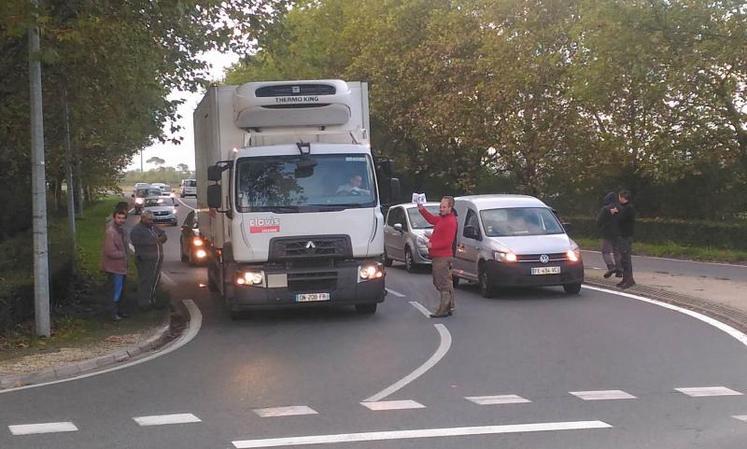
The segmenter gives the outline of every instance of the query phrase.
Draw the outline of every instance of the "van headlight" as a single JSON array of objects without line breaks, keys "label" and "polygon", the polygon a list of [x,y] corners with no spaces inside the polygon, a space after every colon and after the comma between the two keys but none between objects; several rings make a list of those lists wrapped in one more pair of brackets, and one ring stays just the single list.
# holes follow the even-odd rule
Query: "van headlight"
[{"label": "van headlight", "polygon": [[358,283],[363,282],[369,280],[380,279],[384,277],[384,267],[382,263],[376,262],[371,262],[363,264],[359,267],[358,276]]},{"label": "van headlight", "polygon": [[235,283],[240,286],[249,286],[262,285],[264,282],[264,271],[242,271],[236,273]]},{"label": "van headlight", "polygon": [[570,250],[566,251],[566,256],[569,262],[577,262],[581,259],[581,255],[579,246],[574,242],[572,247]]},{"label": "van headlight", "polygon": [[514,263],[518,261],[517,255],[509,251],[505,252],[499,251],[494,251],[494,257],[496,261],[504,263]]}]

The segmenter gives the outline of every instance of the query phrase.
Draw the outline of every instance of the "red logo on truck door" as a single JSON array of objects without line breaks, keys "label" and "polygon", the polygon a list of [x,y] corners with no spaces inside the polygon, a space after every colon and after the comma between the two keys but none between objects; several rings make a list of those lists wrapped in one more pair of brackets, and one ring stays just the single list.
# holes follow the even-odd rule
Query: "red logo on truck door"
[{"label": "red logo on truck door", "polygon": [[280,223],[278,218],[271,217],[263,218],[259,217],[249,219],[249,227],[250,233],[275,233],[280,232]]}]

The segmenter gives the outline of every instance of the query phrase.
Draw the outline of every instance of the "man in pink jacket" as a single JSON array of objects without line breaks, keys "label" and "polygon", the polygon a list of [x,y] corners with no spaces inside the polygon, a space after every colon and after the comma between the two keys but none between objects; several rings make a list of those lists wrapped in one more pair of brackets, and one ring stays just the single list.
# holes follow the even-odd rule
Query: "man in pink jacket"
[{"label": "man in pink jacket", "polygon": [[127,218],[127,211],[118,209],[113,213],[111,222],[107,226],[102,247],[101,270],[109,274],[110,283],[113,289],[112,295],[113,305],[112,317],[114,321],[118,321],[127,316],[122,309],[122,300],[125,282],[128,269],[128,247],[123,226]]},{"label": "man in pink jacket", "polygon": [[418,209],[421,214],[430,224],[434,225],[433,231],[427,244],[432,262],[432,269],[433,283],[440,296],[440,303],[436,312],[429,315],[433,318],[440,318],[452,315],[454,308],[454,289],[451,274],[451,267],[454,254],[454,245],[457,228],[457,221],[454,206],[454,197],[446,196],[440,201],[439,216],[432,215],[422,204],[418,204]]}]

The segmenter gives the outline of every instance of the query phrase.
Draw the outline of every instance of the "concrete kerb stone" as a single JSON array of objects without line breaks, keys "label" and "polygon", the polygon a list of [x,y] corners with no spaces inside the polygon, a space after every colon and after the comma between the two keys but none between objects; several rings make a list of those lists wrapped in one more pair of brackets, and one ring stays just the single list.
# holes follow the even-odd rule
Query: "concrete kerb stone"
[{"label": "concrete kerb stone", "polygon": [[121,363],[144,353],[155,350],[167,342],[171,326],[171,316],[166,323],[157,329],[153,335],[138,345],[116,351],[116,352],[71,364],[67,364],[42,370],[31,374],[0,376],[0,390],[63,379],[97,369],[103,368],[117,363]]}]

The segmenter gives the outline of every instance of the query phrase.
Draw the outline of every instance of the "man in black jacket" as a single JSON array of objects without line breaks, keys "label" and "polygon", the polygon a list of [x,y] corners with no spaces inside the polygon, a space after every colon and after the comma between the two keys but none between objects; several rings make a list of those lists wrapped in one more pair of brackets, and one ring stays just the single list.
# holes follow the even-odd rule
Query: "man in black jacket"
[{"label": "man in black jacket", "polygon": [[151,211],[145,210],[142,214],[139,223],[133,227],[130,233],[130,239],[135,249],[136,259],[136,266],[138,274],[138,305],[142,311],[154,306],[162,306],[155,303],[155,295],[160,277],[160,273],[163,260],[163,244],[167,239],[165,232],[153,223],[153,216]]},{"label": "man in black jacket", "polygon": [[614,275],[617,277],[622,277],[622,273],[619,252],[614,249],[616,242],[620,235],[619,228],[617,221],[617,214],[612,212],[613,209],[617,211],[617,204],[618,194],[614,192],[610,192],[604,197],[603,206],[597,216],[597,225],[600,231],[602,239],[601,249],[602,257],[608,269],[603,278],[608,278]]},{"label": "man in black jacket", "polygon": [[611,209],[616,216],[620,234],[615,248],[615,252],[620,254],[620,258],[623,275],[623,279],[617,286],[623,289],[630,288],[636,284],[633,278],[632,260],[631,256],[632,250],[632,242],[634,231],[634,225],[636,212],[631,202],[631,196],[630,192],[626,190],[621,190],[618,195],[618,207]]}]

